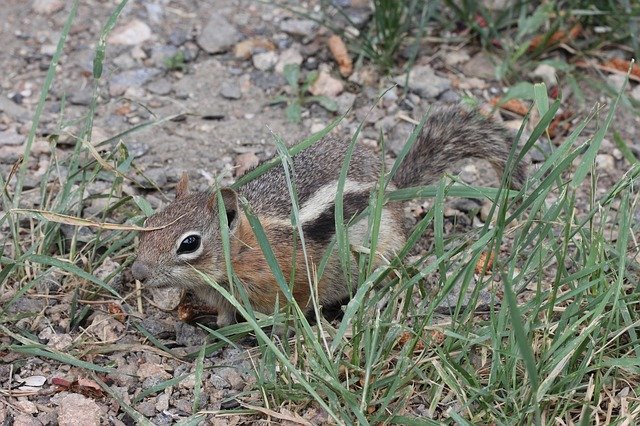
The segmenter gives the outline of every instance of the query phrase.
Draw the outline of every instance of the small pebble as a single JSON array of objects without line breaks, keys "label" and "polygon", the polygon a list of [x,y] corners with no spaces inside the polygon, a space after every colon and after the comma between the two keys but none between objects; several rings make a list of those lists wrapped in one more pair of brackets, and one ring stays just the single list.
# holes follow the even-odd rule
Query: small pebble
[{"label": "small pebble", "polygon": [[272,51],[265,52],[257,53],[252,56],[252,61],[255,68],[261,71],[267,71],[272,69],[277,63],[279,58],[277,53]]},{"label": "small pebble", "polygon": [[242,97],[242,93],[238,85],[227,81],[222,83],[220,91],[221,96],[227,99],[237,100]]}]

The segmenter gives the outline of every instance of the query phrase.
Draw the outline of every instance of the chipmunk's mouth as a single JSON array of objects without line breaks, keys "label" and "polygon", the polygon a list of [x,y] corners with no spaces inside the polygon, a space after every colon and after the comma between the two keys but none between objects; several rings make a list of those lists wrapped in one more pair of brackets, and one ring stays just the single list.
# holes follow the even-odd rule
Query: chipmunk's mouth
[{"label": "chipmunk's mouth", "polygon": [[155,288],[178,287],[183,287],[182,282],[183,277],[175,276],[162,268],[150,265],[143,261],[136,260],[131,267],[131,271],[134,278],[140,282],[144,288]]}]

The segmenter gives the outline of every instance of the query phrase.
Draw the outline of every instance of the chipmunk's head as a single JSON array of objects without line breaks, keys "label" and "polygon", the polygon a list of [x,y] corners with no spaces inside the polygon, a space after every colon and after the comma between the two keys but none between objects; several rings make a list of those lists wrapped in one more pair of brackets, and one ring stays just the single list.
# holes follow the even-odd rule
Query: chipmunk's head
[{"label": "chipmunk's head", "polygon": [[[188,193],[188,176],[184,174],[177,186],[176,199],[162,211],[148,218],[144,225],[151,230],[141,232],[137,258],[132,267],[133,276],[149,287],[161,287],[172,286],[190,288],[208,286],[196,269],[209,275],[215,282],[226,281],[226,272],[222,245],[218,199],[216,191]],[[234,232],[240,218],[237,194],[232,189],[221,189],[221,193],[225,208],[230,234]]]}]

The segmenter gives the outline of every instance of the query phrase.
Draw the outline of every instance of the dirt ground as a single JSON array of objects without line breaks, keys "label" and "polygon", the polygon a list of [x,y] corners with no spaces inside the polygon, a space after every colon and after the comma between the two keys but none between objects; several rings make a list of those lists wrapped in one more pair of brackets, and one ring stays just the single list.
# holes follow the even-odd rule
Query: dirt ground
[{"label": "dirt ground", "polygon": [[[157,208],[171,198],[174,186],[183,171],[203,190],[221,173],[225,183],[232,182],[238,170],[275,153],[274,133],[293,143],[326,126],[340,113],[352,110],[334,132],[336,136],[349,138],[364,119],[362,142],[374,145],[382,133],[393,156],[429,106],[458,102],[471,95],[487,109],[488,101],[503,93],[503,86],[496,81],[491,56],[474,44],[452,45],[424,42],[414,66],[414,73],[430,83],[410,82],[407,94],[393,82],[405,81],[396,74],[384,75],[367,65],[348,77],[341,76],[326,44],[330,31],[304,18],[270,4],[248,0],[173,1],[167,0],[130,1],[120,16],[107,44],[103,75],[99,82],[91,142],[97,144],[153,119],[174,118],[118,138],[137,156],[136,163],[168,196],[132,184],[130,192],[143,195]],[[67,330],[69,297],[56,298],[23,298],[11,308],[13,313],[42,312],[47,321],[21,323],[44,343],[62,351],[72,342],[88,338],[122,349],[105,355],[93,354],[93,362],[106,362],[124,373],[111,384],[118,396],[156,424],[169,424],[191,413],[195,381],[190,378],[158,394],[135,401],[138,391],[193,371],[194,363],[167,356],[152,346],[129,324],[123,324],[100,308],[92,314],[81,337]],[[55,48],[72,7],[70,0],[3,0],[0,29],[0,172],[7,177],[23,148]],[[80,368],[14,352],[0,353],[0,423],[19,425],[88,424],[134,424],[112,396],[91,397],[92,379]],[[34,185],[50,157],[46,137],[56,133],[60,150],[70,150],[88,114],[93,92],[93,59],[100,32],[118,3],[111,0],[85,0],[80,3],[41,116],[31,166]],[[207,357],[203,407],[212,411],[238,407],[235,397],[251,386],[253,364],[244,347],[226,347]],[[298,63],[303,71],[319,70],[326,82],[315,90],[338,103],[338,112],[331,112],[314,103],[303,106],[300,124],[288,120],[283,106],[270,104],[279,95],[293,98],[281,71],[284,63]],[[207,335],[200,329],[180,322],[174,313],[158,310],[151,302],[140,322],[152,335],[170,344],[178,357],[198,350]],[[596,159],[603,189],[611,185],[629,165],[608,137]],[[640,152],[640,118],[622,107],[615,126],[636,153]],[[583,88],[590,98],[580,104],[563,85],[568,100],[561,110],[570,111],[569,127],[576,123],[598,102],[608,103],[611,99]],[[462,180],[480,184],[495,184],[495,177],[482,164],[470,163],[460,167]],[[468,225],[481,221],[481,208],[458,202],[451,205],[451,216],[465,217]],[[213,424],[250,424],[260,420],[253,418],[208,416]],[[554,84],[554,70],[543,69],[522,78]],[[344,1],[353,17],[367,16],[366,1]],[[517,130],[522,118],[504,110],[498,118]],[[303,416],[316,425],[329,420],[311,407]],[[34,377],[45,377],[47,382],[8,394]],[[626,90],[630,96],[640,98],[640,86],[633,81]],[[65,390],[53,393],[55,379],[69,381]],[[608,85],[620,84],[620,75],[603,76]],[[71,419],[82,414],[86,423],[74,423]],[[532,170],[542,157],[531,156]],[[254,394],[242,400],[250,406]],[[376,105],[377,97],[391,88]]]}]

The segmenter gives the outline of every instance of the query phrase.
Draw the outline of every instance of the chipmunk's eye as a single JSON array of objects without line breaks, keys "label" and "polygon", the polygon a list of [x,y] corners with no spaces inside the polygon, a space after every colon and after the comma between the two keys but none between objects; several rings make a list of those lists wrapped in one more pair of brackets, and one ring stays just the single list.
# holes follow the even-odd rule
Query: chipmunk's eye
[{"label": "chipmunk's eye", "polygon": [[192,234],[185,237],[181,242],[177,250],[177,255],[192,253],[196,251],[200,248],[201,242],[201,236],[194,234]]},{"label": "chipmunk's eye", "polygon": [[236,214],[235,210],[230,210],[226,212],[227,216],[228,224],[230,227],[231,225],[234,220],[236,216]]}]

